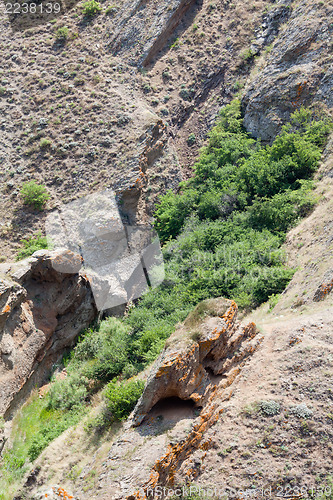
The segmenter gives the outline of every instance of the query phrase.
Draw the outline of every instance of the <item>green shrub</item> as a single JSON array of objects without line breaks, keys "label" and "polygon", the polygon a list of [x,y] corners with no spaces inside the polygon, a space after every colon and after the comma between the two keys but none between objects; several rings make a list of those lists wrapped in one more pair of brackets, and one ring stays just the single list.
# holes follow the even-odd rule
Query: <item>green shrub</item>
[{"label": "green shrub", "polygon": [[89,0],[83,4],[83,12],[84,16],[91,17],[89,16],[94,16],[99,13],[102,9],[100,3],[95,0]]},{"label": "green shrub", "polygon": [[109,409],[113,416],[113,418],[120,421],[126,419],[134,408],[143,391],[145,384],[143,381],[133,379],[120,383],[113,381],[108,384],[104,392],[104,396],[107,408]]},{"label": "green shrub", "polygon": [[35,209],[42,210],[47,201],[51,197],[47,192],[46,188],[42,185],[37,184],[36,181],[30,181],[23,184],[20,193],[23,199],[23,203],[27,205],[33,206]]},{"label": "green shrub", "polygon": [[[306,183],[318,166],[320,159],[323,142],[332,126],[328,119],[316,120],[305,111],[298,111],[292,117],[292,123],[284,127],[271,146],[262,146],[260,141],[255,141],[247,135],[242,126],[239,100],[235,100],[223,109],[218,122],[210,134],[208,147],[204,148],[195,167],[195,176],[187,182],[181,183],[179,193],[175,194],[170,191],[162,197],[155,213],[156,221],[155,225],[163,242],[171,238],[175,238],[181,231],[187,218],[191,215],[198,214],[200,219],[228,218],[236,211],[250,210],[254,218],[260,206],[260,219],[247,221],[249,226],[253,228],[252,222],[258,227],[268,227],[273,231],[286,231],[300,216],[304,216],[310,210],[312,205],[309,193],[311,185]],[[280,224],[279,230],[276,223]]]},{"label": "green shrub", "polygon": [[113,378],[121,372],[128,360],[129,327],[114,317],[111,317],[101,322],[98,332],[90,330],[78,344],[74,350],[72,361],[75,370],[80,370],[81,375],[98,382],[107,382]]},{"label": "green shrub", "polygon": [[194,133],[192,133],[188,135],[187,143],[190,147],[191,146],[196,143],[196,137]]},{"label": "green shrub", "polygon": [[63,26],[65,27],[58,28],[55,35],[57,40],[60,42],[64,43],[67,39],[69,34],[69,30],[67,26]]},{"label": "green shrub", "polygon": [[19,251],[17,255],[16,260],[21,260],[30,256],[35,252],[42,249],[47,249],[48,245],[47,238],[42,236],[40,231],[35,235],[37,236],[32,236],[26,239],[21,240],[21,244],[24,246]]},{"label": "green shrub", "polygon": [[261,401],[259,404],[260,409],[262,413],[266,416],[273,416],[279,413],[280,411],[280,405],[277,401],[271,400],[267,400],[269,401]]},{"label": "green shrub", "polygon": [[51,386],[47,396],[48,409],[59,410],[70,410],[74,409],[76,410],[81,408],[87,396],[88,379],[79,374],[74,372],[69,374],[65,379],[54,382]]},{"label": "green shrub", "polygon": [[241,54],[241,58],[246,61],[252,60],[255,54],[253,52],[251,48],[249,48],[244,50],[243,51]]},{"label": "green shrub", "polygon": [[180,43],[179,38],[176,38],[170,46],[171,49],[175,49],[179,47]]},{"label": "green shrub", "polygon": [[51,142],[49,139],[43,138],[42,138],[40,142],[40,148],[42,149],[46,149],[50,147],[52,143]]},{"label": "green shrub", "polygon": [[269,298],[269,311],[272,311],[274,309],[278,302],[281,295],[279,294],[272,294]]}]

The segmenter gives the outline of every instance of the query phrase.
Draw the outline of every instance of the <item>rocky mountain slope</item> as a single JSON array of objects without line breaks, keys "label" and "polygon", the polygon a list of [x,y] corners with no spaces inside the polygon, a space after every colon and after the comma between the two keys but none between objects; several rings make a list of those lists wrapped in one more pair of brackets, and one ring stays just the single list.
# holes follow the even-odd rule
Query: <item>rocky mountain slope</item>
[{"label": "rocky mountain slope", "polygon": [[241,328],[235,320],[236,305],[217,300],[200,305],[201,317],[194,312],[174,334],[149,376],[145,391],[135,410],[131,420],[122,428],[114,429],[104,442],[94,442],[81,427],[69,431],[52,443],[35,464],[34,472],[28,476],[22,492],[30,498],[57,498],[63,490],[74,498],[123,499],[129,500],[149,498],[164,491],[182,498],[179,491],[192,492],[192,499],[206,491],[215,499],[227,494],[242,498],[251,495],[261,499],[283,493],[313,492],[318,496],[331,470],[332,450],[331,406],[332,402],[332,295],[320,303],[312,303],[301,312],[286,308],[283,315],[258,311],[243,323],[255,319],[257,326],[252,322]]},{"label": "rocky mountain slope", "polygon": [[[90,18],[82,16],[82,3],[68,5],[66,12],[54,19],[16,31],[9,42],[8,32],[15,27],[0,8],[0,104],[1,122],[0,167],[3,178],[0,211],[1,261],[13,260],[21,238],[44,229],[45,216],[61,204],[109,186],[117,191],[123,215],[132,222],[149,222],[158,196],[191,175],[193,163],[221,106],[242,89],[242,108],[247,131],[270,142],[293,111],[303,105],[313,105],[316,111],[332,109],[332,0],[269,1],[219,0],[173,0],[169,2],[120,0],[116,5],[102,2],[102,12]],[[138,376],[147,381],[145,391],[128,423],[114,425],[106,436],[88,435],[85,421],[68,430],[50,444],[28,472],[15,498],[138,499],[150,498],[155,487],[169,487],[171,497],[176,487],[192,487],[192,498],[203,498],[198,488],[214,489],[211,498],[222,498],[227,487],[235,498],[267,498],[267,492],[298,498],[306,497],[311,488],[316,499],[331,472],[332,450],[332,264],[332,170],[332,139],[325,150],[314,193],[319,203],[313,213],[288,233],[285,249],[290,265],[298,269],[282,296],[237,321],[236,304],[220,299],[202,304],[174,331],[156,364]],[[35,385],[43,383],[52,366],[97,314],[88,282],[81,274],[51,272],[56,253],[40,252],[23,264],[1,263],[0,318],[1,336],[1,412],[10,418]],[[45,184],[52,197],[43,213],[23,207],[19,192],[22,183],[32,179]],[[67,39],[59,40],[58,28],[68,27]],[[93,411],[98,411],[101,398],[97,394]]]},{"label": "rocky mountain slope", "polygon": [[[156,197],[167,189],[176,187],[182,178],[190,174],[189,170],[221,106],[245,85],[254,63],[254,56],[272,50],[266,72],[260,72],[245,94],[244,107],[246,122],[251,132],[259,132],[258,118],[262,115],[263,127],[274,132],[294,107],[315,98],[329,105],[330,80],[329,75],[331,2],[274,2],[257,0],[250,5],[244,1],[196,1],[179,0],[163,3],[132,1],[119,1],[116,6],[103,1],[101,13],[90,18],[82,14],[82,3],[72,4],[64,13],[35,26],[28,25],[8,41],[8,34],[13,26],[2,10],[0,23],[1,69],[0,91],[1,133],[0,159],[2,176],[1,231],[2,259],[12,256],[21,238],[43,228],[44,214],[22,208],[19,192],[23,182],[33,179],[45,184],[52,197],[46,209],[51,210],[60,204],[106,187],[122,192],[136,205],[141,219],[151,212]],[[268,99],[283,103],[283,116],[266,116],[267,112],[262,113],[260,96],[267,90],[276,93]],[[304,75],[314,71],[315,76],[299,96],[297,88],[306,80]],[[58,40],[58,29],[68,28],[67,38]],[[278,82],[286,81],[286,86],[275,85],[271,79],[273,74]],[[283,42],[273,45],[281,30]],[[310,53],[306,44],[311,31]],[[305,18],[311,29],[302,28]]]}]

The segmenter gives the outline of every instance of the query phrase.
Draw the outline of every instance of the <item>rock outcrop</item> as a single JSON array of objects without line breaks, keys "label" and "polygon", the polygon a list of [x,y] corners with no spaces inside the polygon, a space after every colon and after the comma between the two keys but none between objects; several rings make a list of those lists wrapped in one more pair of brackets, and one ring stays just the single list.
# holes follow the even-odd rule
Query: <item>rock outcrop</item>
[{"label": "rock outcrop", "polygon": [[147,66],[162,48],[182,20],[187,11],[196,3],[196,0],[171,0],[167,3],[159,2],[155,0],[130,0],[119,13],[116,17],[116,24],[118,28],[111,41],[110,47],[114,56],[125,52],[129,57],[128,61],[132,66],[140,65]]},{"label": "rock outcrop", "polygon": [[96,311],[89,283],[79,272],[81,265],[81,257],[69,251],[48,251],[42,250],[37,252],[30,258],[15,264],[4,264],[0,266],[1,279],[0,286],[0,415],[9,416],[16,406],[29,392],[33,386],[42,382],[49,373],[53,365],[62,355],[65,349],[71,345],[79,333],[90,324],[95,317]]},{"label": "rock outcrop", "polygon": [[197,406],[202,407],[206,404],[211,394],[212,387],[223,377],[227,380],[239,371],[238,365],[253,351],[252,339],[256,336],[255,324],[243,326],[236,322],[237,306],[234,302],[223,299],[217,299],[200,303],[185,322],[170,338],[166,347],[157,361],[149,377],[143,394],[134,411],[133,425],[139,425],[147,414],[159,400],[171,397],[177,397],[183,400],[192,400]]},{"label": "rock outcrop", "polygon": [[158,485],[172,487],[177,483],[176,479],[179,472],[191,479],[196,478],[196,471],[193,467],[192,455],[198,450],[205,453],[212,445],[208,431],[218,420],[223,410],[221,403],[230,397],[232,390],[227,390],[240,372],[246,358],[256,350],[261,342],[256,338],[257,331],[254,322],[244,326],[236,321],[237,304],[233,301],[223,299],[207,300],[198,305],[179,329],[170,338],[169,345],[161,355],[148,379],[144,392],[134,411],[133,425],[140,424],[151,408],[160,400],[172,396],[176,396],[181,399],[192,399],[201,410],[200,414],[194,422],[190,433],[181,441],[168,446],[166,453],[155,462],[147,482],[135,494],[127,496],[127,500],[144,499],[153,497]]},{"label": "rock outcrop", "polygon": [[[303,105],[308,106],[314,102],[331,109],[333,105],[333,69],[330,54],[332,39],[332,7],[329,3],[315,4],[309,0],[302,0],[293,10],[289,20],[280,30],[279,36],[271,48],[265,65],[252,80],[244,96],[242,103],[244,115],[244,125],[248,132],[267,141],[273,139],[280,130],[281,126],[289,119],[291,113]],[[279,17],[287,18],[285,0],[275,8],[279,16],[272,15],[267,19],[273,27]],[[265,41],[265,35],[259,34],[259,40]],[[265,33],[269,25],[264,22]]]}]

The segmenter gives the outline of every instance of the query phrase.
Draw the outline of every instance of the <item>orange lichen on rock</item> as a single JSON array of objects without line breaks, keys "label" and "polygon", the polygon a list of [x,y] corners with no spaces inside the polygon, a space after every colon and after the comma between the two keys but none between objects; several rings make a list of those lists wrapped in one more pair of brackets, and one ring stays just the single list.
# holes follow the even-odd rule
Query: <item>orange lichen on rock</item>
[{"label": "orange lichen on rock", "polygon": [[2,313],[5,313],[10,312],[11,308],[9,304],[8,304],[3,308]]},{"label": "orange lichen on rock", "polygon": [[59,487],[52,487],[53,492],[59,497],[65,499],[73,499],[74,497],[66,492],[63,488]]},{"label": "orange lichen on rock", "polygon": [[299,106],[301,102],[302,97],[302,93],[303,95],[305,88],[306,90],[307,83],[305,80],[304,82],[298,83],[296,87],[296,97],[294,101],[292,101],[292,104],[295,108]]},{"label": "orange lichen on rock", "polygon": [[330,293],[333,288],[333,279],[328,282],[326,282],[322,283],[316,291],[316,292],[313,299],[314,301],[318,301],[322,300]]},{"label": "orange lichen on rock", "polygon": [[237,314],[238,308],[236,303],[232,299],[230,307],[222,317],[222,319],[224,319],[229,326],[231,325]]},{"label": "orange lichen on rock", "polygon": [[202,445],[201,442],[203,437],[208,428],[215,424],[219,417],[220,412],[217,410],[216,405],[210,405],[200,416],[198,421],[194,426],[192,430],[185,440],[174,445],[169,444],[167,450],[166,454],[156,461],[151,473],[150,479],[144,486],[144,490],[153,489],[159,483],[173,485],[176,472],[181,463],[185,460],[196,450],[200,448],[206,450],[210,447],[210,441],[206,440]]},{"label": "orange lichen on rock", "polygon": [[[172,487],[176,484],[176,478],[183,466],[188,478],[194,478],[197,471],[190,462],[191,455],[196,451],[204,452],[202,459],[213,445],[212,439],[206,433],[218,420],[223,411],[220,404],[231,397],[233,391],[229,389],[241,371],[247,357],[259,347],[260,341],[254,340],[258,330],[253,322],[243,326],[236,321],[237,307],[236,302],[227,300],[223,304],[225,314],[217,316],[213,314],[202,320],[199,326],[196,314],[189,317],[189,321],[176,333],[175,337],[178,341],[186,326],[193,328],[193,323],[199,334],[199,341],[187,344],[180,342],[178,352],[174,343],[162,353],[153,374],[148,381],[143,395],[134,413],[133,425],[140,425],[144,417],[158,401],[167,397],[175,396],[186,400],[190,399],[203,408],[199,417],[194,421],[192,430],[182,441],[175,444],[169,444],[165,454],[156,461],[152,469],[148,480],[142,487],[148,499],[157,485]],[[126,499],[130,500],[142,498],[142,493],[137,492]],[[221,381],[211,377],[215,375],[225,375]],[[213,310],[216,303],[209,303]]]}]

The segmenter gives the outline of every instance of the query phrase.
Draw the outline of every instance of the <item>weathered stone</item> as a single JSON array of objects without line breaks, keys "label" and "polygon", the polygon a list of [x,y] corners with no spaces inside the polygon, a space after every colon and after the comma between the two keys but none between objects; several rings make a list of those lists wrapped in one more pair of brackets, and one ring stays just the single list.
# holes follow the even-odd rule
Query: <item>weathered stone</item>
[{"label": "weathered stone", "polygon": [[[195,2],[195,0],[171,0],[167,3],[159,2],[142,2],[142,0],[130,1],[125,9],[119,9],[119,13],[115,18],[118,29],[115,33],[110,43],[110,47],[114,55],[116,55],[126,52],[127,59],[130,65],[135,65],[139,64],[148,65],[163,47],[165,43],[180,23],[188,10]],[[138,56],[138,45],[140,49]]]},{"label": "weathered stone", "polygon": [[282,125],[289,120],[291,113],[303,106],[318,102],[325,105],[330,109],[333,105],[333,69],[331,65],[327,64],[330,48],[329,42],[332,30],[330,19],[320,7],[309,0],[303,0],[295,8],[287,24],[281,32],[268,57],[266,65],[251,82],[246,90],[242,103],[244,118],[244,125],[251,134],[266,141],[272,140],[280,130]]},{"label": "weathered stone", "polygon": [[329,270],[331,271],[326,272],[322,279],[321,283],[318,287],[314,295],[313,300],[316,301],[320,301],[326,298],[326,296],[330,293],[333,288],[333,270]]},{"label": "weathered stone", "polygon": [[81,331],[89,325],[96,315],[96,310],[89,283],[79,272],[81,265],[81,257],[69,251],[51,251],[42,250],[20,263],[15,263],[7,268],[6,280],[0,281],[0,414],[9,415],[34,386],[41,383],[49,373],[53,365],[63,353],[64,349],[70,346]]},{"label": "weathered stone", "polygon": [[231,374],[232,369],[248,356],[255,349],[252,340],[256,334],[255,324],[251,323],[244,328],[236,321],[237,305],[232,301],[224,299],[215,299],[201,303],[169,339],[168,345],[161,354],[148,378],[144,392],[134,411],[133,424],[139,425],[154,405],[162,399],[176,396],[184,400],[192,399],[197,406],[204,406],[211,393],[212,388],[215,384],[215,376]]}]

